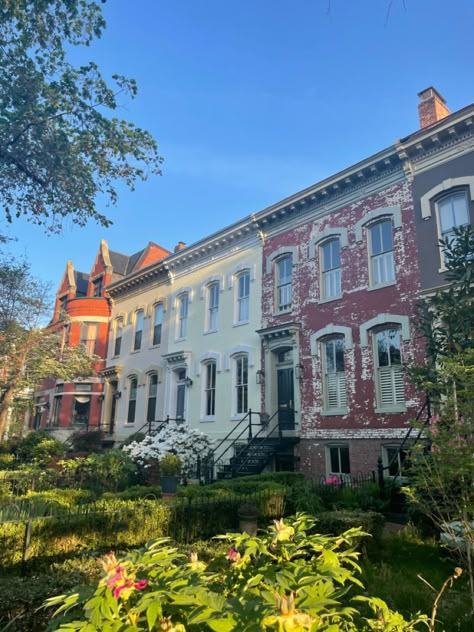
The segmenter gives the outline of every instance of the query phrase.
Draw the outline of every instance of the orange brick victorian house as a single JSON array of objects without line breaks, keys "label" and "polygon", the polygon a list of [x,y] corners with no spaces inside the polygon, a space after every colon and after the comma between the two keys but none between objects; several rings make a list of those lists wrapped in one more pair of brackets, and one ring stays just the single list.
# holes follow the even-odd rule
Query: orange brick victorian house
[{"label": "orange brick victorian house", "polygon": [[111,300],[108,296],[105,288],[110,284],[168,255],[169,251],[151,242],[142,250],[130,256],[110,250],[106,241],[102,239],[90,273],[86,273],[75,270],[73,263],[69,261],[57,291],[53,316],[47,328],[57,331],[61,338],[63,346],[76,346],[82,344],[88,353],[99,357],[94,367],[96,373],[89,378],[68,382],[51,379],[44,380],[35,392],[34,411],[30,424],[32,429],[48,428],[56,433],[59,438],[65,439],[73,429],[88,427],[99,427],[103,397],[103,381],[99,373],[105,366],[111,314]]}]

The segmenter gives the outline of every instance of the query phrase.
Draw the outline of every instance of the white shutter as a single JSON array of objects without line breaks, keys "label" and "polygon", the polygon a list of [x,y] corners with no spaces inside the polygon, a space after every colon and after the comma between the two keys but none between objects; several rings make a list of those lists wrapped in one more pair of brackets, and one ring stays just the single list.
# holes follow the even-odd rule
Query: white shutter
[{"label": "white shutter", "polygon": [[401,366],[388,366],[379,368],[379,384],[380,408],[389,407],[400,404],[404,404],[405,400],[403,372]]},{"label": "white shutter", "polygon": [[328,410],[345,408],[347,403],[346,397],[345,378],[345,372],[338,372],[326,374],[326,407]]}]

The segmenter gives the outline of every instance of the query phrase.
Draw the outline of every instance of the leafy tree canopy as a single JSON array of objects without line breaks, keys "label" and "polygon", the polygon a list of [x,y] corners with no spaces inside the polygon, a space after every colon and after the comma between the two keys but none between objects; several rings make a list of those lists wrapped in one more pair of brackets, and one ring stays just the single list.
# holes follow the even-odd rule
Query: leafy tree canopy
[{"label": "leafy tree canopy", "polygon": [[0,9],[0,201],[4,207],[7,220],[22,216],[53,231],[60,231],[65,217],[70,217],[82,227],[90,218],[107,227],[111,222],[94,208],[97,194],[103,194],[110,204],[117,201],[117,182],[125,183],[132,191],[138,178],[145,180],[149,174],[159,174],[161,161],[156,143],[150,134],[127,121],[106,116],[108,112],[118,110],[118,95],[134,98],[137,92],[136,82],[119,75],[113,75],[111,86],[106,83],[94,61],[75,68],[68,60],[67,50],[74,46],[89,46],[94,38],[100,38],[105,25],[100,5],[90,0],[3,0]]},{"label": "leafy tree canopy", "polygon": [[46,329],[42,326],[49,311],[48,285],[34,278],[27,262],[20,262],[6,258],[0,261],[0,356],[2,361],[0,365],[0,441],[5,431],[9,409],[16,403],[24,401],[33,388],[46,378],[53,378],[67,380],[77,377],[87,377],[94,373],[93,364],[95,358],[88,355],[82,347],[65,348],[61,333]]}]

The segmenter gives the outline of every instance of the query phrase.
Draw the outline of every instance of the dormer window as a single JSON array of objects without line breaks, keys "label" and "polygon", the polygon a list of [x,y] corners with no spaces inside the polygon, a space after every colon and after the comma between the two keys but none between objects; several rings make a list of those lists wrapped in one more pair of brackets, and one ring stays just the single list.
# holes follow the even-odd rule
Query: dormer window
[{"label": "dormer window", "polygon": [[96,297],[101,297],[103,292],[103,277],[101,276],[93,281],[93,296]]}]

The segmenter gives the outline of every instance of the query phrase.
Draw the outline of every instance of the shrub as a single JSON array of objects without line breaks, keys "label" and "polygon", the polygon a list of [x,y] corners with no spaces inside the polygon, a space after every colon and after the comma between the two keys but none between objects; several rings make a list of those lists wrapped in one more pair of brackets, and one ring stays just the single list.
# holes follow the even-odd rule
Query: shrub
[{"label": "shrub", "polygon": [[30,433],[17,444],[16,453],[19,459],[28,463],[33,463],[40,466],[44,466],[50,463],[53,457],[59,457],[63,456],[65,452],[65,448],[63,443],[51,437],[48,433],[41,431],[35,431]]},{"label": "shrub", "polygon": [[[419,630],[418,624],[427,620],[424,616],[407,623],[400,614],[392,612],[383,601],[358,594],[364,588],[356,575],[360,572],[354,542],[363,535],[359,529],[349,531],[336,538],[313,533],[314,524],[309,517],[300,514],[287,522],[277,521],[259,537],[234,534],[220,537],[231,546],[229,552],[216,551],[207,564],[199,560],[195,552],[187,560],[165,539],[158,540],[146,549],[119,561],[112,553],[103,558],[104,578],[97,583],[94,595],[82,597],[77,593],[48,600],[47,606],[58,606],[57,615],[72,607],[65,619],[59,616],[52,623],[52,629],[57,629],[66,620],[69,632],[106,629],[143,631],[157,629],[181,632],[188,630],[239,632],[243,630],[277,630],[284,631],[327,630],[353,632],[361,630],[396,630],[400,632]],[[360,608],[367,609],[367,615],[359,613]]]},{"label": "shrub", "polygon": [[137,474],[137,468],[129,457],[122,450],[109,450],[99,454],[94,453],[85,458],[81,457],[59,462],[66,476],[73,482],[79,486],[91,489],[98,494],[108,491],[115,492],[125,489],[135,478]]},{"label": "shrub", "polygon": [[120,492],[106,492],[101,496],[101,500],[132,500],[145,498],[153,499],[157,499],[161,498],[161,486],[135,485],[128,488]]},{"label": "shrub", "polygon": [[318,513],[316,525],[317,530],[324,534],[337,535],[349,529],[360,527],[365,533],[372,535],[372,539],[364,541],[368,549],[378,545],[380,541],[385,520],[384,516],[378,512],[360,511],[352,511],[348,510],[344,511],[329,511]]},{"label": "shrub", "polygon": [[101,452],[102,448],[103,432],[98,429],[92,429],[94,430],[82,431],[78,431],[71,436],[69,440],[75,452],[84,452],[88,453],[95,452]]}]

